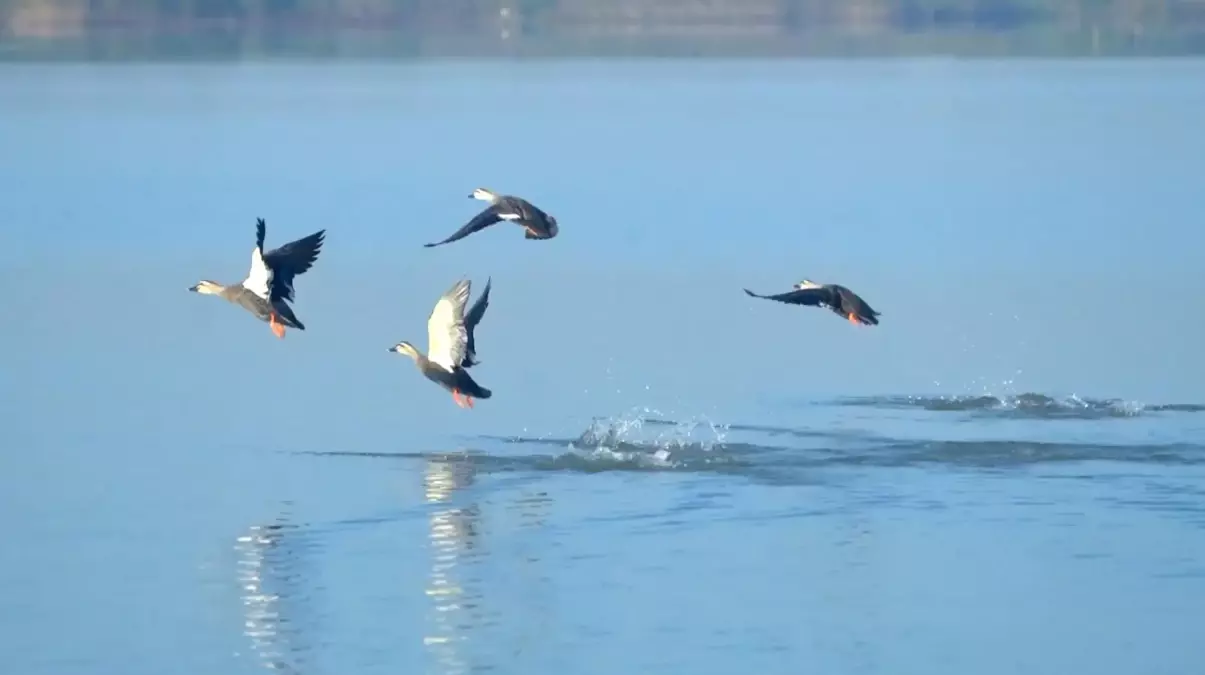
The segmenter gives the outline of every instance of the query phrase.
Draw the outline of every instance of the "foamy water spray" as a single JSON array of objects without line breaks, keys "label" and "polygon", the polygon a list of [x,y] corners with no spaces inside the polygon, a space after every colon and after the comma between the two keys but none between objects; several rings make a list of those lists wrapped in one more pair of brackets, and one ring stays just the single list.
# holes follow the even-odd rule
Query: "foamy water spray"
[{"label": "foamy water spray", "polygon": [[709,453],[724,442],[728,425],[719,424],[704,416],[697,416],[676,422],[660,410],[646,407],[635,407],[617,416],[595,418],[578,439],[570,444],[570,450],[583,453],[595,460],[637,464],[662,467],[680,466],[683,462],[704,453]]}]

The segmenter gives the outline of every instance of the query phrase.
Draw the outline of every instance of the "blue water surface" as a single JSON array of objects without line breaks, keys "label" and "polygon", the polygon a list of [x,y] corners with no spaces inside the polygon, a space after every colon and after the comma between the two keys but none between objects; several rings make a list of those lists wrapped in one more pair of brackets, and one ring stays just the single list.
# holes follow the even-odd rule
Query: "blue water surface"
[{"label": "blue water surface", "polygon": [[[0,316],[0,448],[0,666],[11,673],[470,673],[1063,673],[1197,675],[1205,660],[1197,619],[1205,602],[1205,363],[1202,359],[1205,141],[1205,61],[681,61],[640,61],[161,65],[10,65],[0,68]],[[493,287],[473,375],[495,395],[465,411],[387,347],[404,338],[426,348],[426,319],[437,298],[462,275]],[[296,280],[299,330],[280,340],[242,309],[186,291],[201,278],[234,284],[248,272],[256,217],[267,219],[269,247],[326,228],[328,239],[314,268]],[[467,196],[478,185],[527,197],[559,218],[559,237],[533,243],[507,223],[430,250],[481,208]],[[826,311],[751,299],[741,291],[782,292],[804,277],[850,286],[882,313],[879,327],[855,327]]]}]

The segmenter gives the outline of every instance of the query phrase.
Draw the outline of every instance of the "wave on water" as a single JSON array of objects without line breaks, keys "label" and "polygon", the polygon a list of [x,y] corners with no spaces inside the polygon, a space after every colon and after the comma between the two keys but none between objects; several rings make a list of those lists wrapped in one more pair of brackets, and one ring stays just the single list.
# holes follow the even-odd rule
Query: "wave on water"
[{"label": "wave on water", "polygon": [[961,412],[1000,417],[1042,419],[1090,419],[1127,418],[1156,413],[1190,413],[1205,412],[1205,404],[1174,403],[1170,404],[1148,404],[1120,399],[1100,399],[1072,395],[1056,397],[1038,393],[1023,393],[1008,396],[976,395],[949,396],[899,395],[844,398],[825,402],[829,405],[891,409],[918,409],[937,412]]},{"label": "wave on water", "polygon": [[[891,416],[886,425],[859,417],[855,422],[872,428],[851,428],[849,417],[840,415],[840,406],[960,412],[973,416],[1008,410],[1016,417],[1035,419],[1066,417],[1083,420],[1148,417],[1156,413],[1205,413],[1205,406],[1185,404],[1143,405],[1109,399],[1059,398],[1038,394],[1024,394],[1013,397],[880,397],[840,400],[831,411],[808,412],[808,422],[789,426],[720,423],[702,416],[677,421],[648,408],[636,408],[614,417],[595,417],[579,435],[572,437],[480,436],[472,448],[454,452],[323,452],[310,454],[424,459],[430,461],[466,462],[482,472],[563,471],[590,473],[613,471],[676,471],[736,474],[771,482],[799,482],[818,469],[830,468],[947,466],[953,468],[1004,469],[1043,464],[1095,461],[1166,464],[1205,464],[1205,444],[1180,428],[1156,434],[1148,427],[1109,427],[1106,437],[1094,429],[1038,426],[1024,428],[1025,438],[1017,437],[1018,428],[998,429],[993,426],[949,426],[913,425]],[[525,448],[529,453],[516,452],[510,448]]]}]

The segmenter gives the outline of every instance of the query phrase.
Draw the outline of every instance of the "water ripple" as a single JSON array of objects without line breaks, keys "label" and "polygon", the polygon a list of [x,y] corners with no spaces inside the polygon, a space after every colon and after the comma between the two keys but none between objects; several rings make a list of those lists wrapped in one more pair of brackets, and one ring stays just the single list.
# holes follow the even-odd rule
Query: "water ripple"
[{"label": "water ripple", "polygon": [[937,412],[965,412],[1004,417],[1032,419],[1090,419],[1129,418],[1154,413],[1167,412],[1194,413],[1205,412],[1205,404],[1184,403],[1150,404],[1113,398],[1105,399],[1070,395],[1057,397],[1031,392],[1007,396],[946,396],[902,395],[851,397],[824,402],[828,405],[888,409],[918,409]]},{"label": "water ripple", "polygon": [[314,594],[322,590],[311,577],[307,561],[314,549],[314,543],[306,529],[291,522],[290,514],[284,513],[275,523],[252,526],[236,540],[234,548],[237,555],[236,578],[241,589],[244,634],[259,662],[266,669],[288,673],[304,673],[311,649],[308,632],[314,629],[314,616],[308,611],[314,601]]},{"label": "water ripple", "polygon": [[[929,428],[916,423],[924,420],[900,420],[892,417],[845,419],[839,410],[852,407],[918,411],[919,415],[935,411],[959,411],[970,414],[1005,413],[1034,419],[1073,418],[1089,421],[1098,418],[1131,418],[1156,412],[1195,413],[1197,408],[1188,404],[1142,406],[1110,399],[1060,399],[1035,393],[1006,399],[991,397],[878,397],[844,400],[830,407],[830,415],[815,415],[814,424],[799,427],[750,423],[720,423],[703,416],[676,421],[654,410],[637,407],[619,415],[595,417],[580,434],[571,437],[483,435],[476,437],[473,449],[456,453],[350,450],[307,453],[321,455],[421,459],[425,461],[459,461],[483,472],[554,471],[593,473],[617,471],[710,473],[740,476],[760,482],[786,485],[818,482],[818,471],[835,468],[942,466],[961,469],[1006,470],[1046,464],[1089,462],[1180,465],[1205,464],[1205,446],[1188,435],[1164,439],[1138,425],[1127,436],[1112,430],[1102,442],[1099,430],[1059,425],[1060,433],[1040,433],[1057,427],[1000,427],[993,438],[982,428],[966,427],[980,438],[956,438],[962,428],[945,425]],[[878,428],[850,427],[850,421]],[[928,430],[946,437],[918,435]]]}]

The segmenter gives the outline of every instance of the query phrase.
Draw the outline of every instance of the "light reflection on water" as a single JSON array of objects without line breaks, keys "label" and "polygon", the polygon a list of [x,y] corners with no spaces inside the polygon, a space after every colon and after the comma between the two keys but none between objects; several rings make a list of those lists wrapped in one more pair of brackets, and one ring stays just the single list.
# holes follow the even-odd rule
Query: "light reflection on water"
[{"label": "light reflection on water", "polygon": [[[326,499],[349,508],[348,517],[295,524],[286,512],[270,524],[249,527],[237,544],[245,640],[258,668],[291,673],[320,673],[318,660],[361,666],[360,672],[394,672],[398,666],[424,662],[423,672],[456,675],[492,669],[538,674],[580,669],[578,646],[600,637],[638,646],[698,630],[706,649],[774,667],[793,652],[844,663],[850,672],[880,672],[900,658],[899,646],[880,637],[916,625],[917,614],[936,593],[944,630],[963,635],[958,660],[998,647],[999,634],[960,622],[968,600],[996,592],[997,622],[1005,605],[1026,597],[1029,612],[1060,613],[1059,624],[1108,611],[1108,594],[1086,609],[1083,589],[1054,609],[1046,593],[1027,594],[1036,550],[1053,534],[1062,543],[1065,512],[1081,514],[1088,499],[1126,499],[1127,511],[1158,509],[1199,524],[1199,482],[1186,476],[1204,461],[1200,444],[1101,445],[1058,437],[1069,421],[1058,417],[1057,427],[1034,429],[1032,440],[903,439],[841,427],[730,425],[730,438],[713,446],[681,445],[676,464],[636,461],[663,449],[664,439],[624,436],[613,439],[618,451],[566,453],[574,439],[513,439],[496,452],[315,452],[349,473],[328,480],[345,485],[378,485],[378,495],[333,493]],[[1042,554],[1040,564],[1048,577],[1080,574],[1087,563],[1106,569],[1091,583],[1110,584],[1107,567],[1131,554],[1113,530],[1102,539],[1076,514],[1079,537]],[[1069,471],[1076,476],[1118,457],[1155,475],[1169,462],[1178,481],[1161,500],[1150,499],[1147,475],[1130,488],[1094,468],[1088,494],[1073,495],[1062,478],[1055,487],[1047,479]],[[627,662],[657,671],[718,668],[700,651],[629,647],[591,662],[604,671]],[[1120,525],[1160,543],[1146,567],[1191,589],[1200,562],[1145,519]],[[318,570],[339,586],[326,600],[368,603],[321,626],[312,620]],[[692,628],[684,617],[745,610],[745,629],[716,628],[706,618]],[[1173,602],[1152,586],[1145,601],[1149,612]],[[383,465],[407,484],[400,501],[396,483],[379,481]],[[747,541],[758,556],[725,558],[727,550]],[[979,569],[997,575],[989,592]],[[916,579],[901,591],[900,569]],[[789,605],[806,609],[796,626]],[[1143,419],[1131,413],[1121,419],[1134,426]],[[968,573],[949,571],[965,562]]]},{"label": "light reflection on water", "polygon": [[474,555],[479,545],[478,537],[480,510],[475,501],[463,507],[449,505],[455,491],[472,485],[477,471],[472,463],[436,458],[427,458],[423,475],[426,503],[442,505],[429,515],[429,534],[431,566],[426,593],[431,603],[424,643],[441,673],[456,675],[471,670],[463,646],[469,639],[469,629],[479,617],[479,595],[471,590],[467,590],[461,569],[466,557]]},{"label": "light reflection on water", "polygon": [[[1149,60],[1129,64],[978,63],[884,72],[884,64],[671,64],[519,69],[494,82],[474,64],[343,69],[258,67],[6,68],[3,73],[5,146],[3,215],[6,288],[13,328],[3,332],[8,423],[1,425],[0,522],[11,544],[0,555],[0,595],[9,609],[2,672],[222,673],[232,651],[242,669],[366,674],[415,672],[612,673],[854,672],[1199,674],[1205,646],[1193,628],[1205,602],[1205,462],[1199,310],[1142,322],[1147,285],[1109,285],[1120,265],[1159,284],[1170,306],[1200,308],[1204,201],[1185,177],[1205,173],[1203,62]],[[443,289],[453,269],[420,253],[418,234],[389,213],[436,231],[468,205],[439,195],[478,140],[463,129],[496,123],[536,144],[521,181],[583,227],[546,249],[494,232],[449,250],[463,269],[487,268],[508,289],[486,319],[498,396],[469,416],[378,367],[380,347],[361,348],[363,315],[388,306],[421,322],[429,300],[399,300],[399,287]],[[309,333],[276,345],[234,312],[179,299],[196,274],[237,264],[246,220],[258,211],[287,229],[342,227],[302,290]],[[798,218],[773,218],[774,203],[751,200],[763,237],[734,237],[722,209],[662,198],[669,183],[753,197],[814,186],[808,237],[836,282],[848,277],[889,312],[882,331],[852,331],[828,316],[744,300],[739,286],[774,288],[799,272]],[[613,455],[580,442],[588,420],[639,405],[733,425],[718,449],[669,447],[671,463],[634,460],[665,449],[648,422]],[[425,504],[426,460],[290,457],[283,450],[412,450],[519,433],[537,440],[487,445],[471,487]],[[87,347],[57,326],[59,308],[99,278],[126,303],[73,304],[90,329]],[[546,92],[521,110],[464,105],[473,85]],[[739,173],[697,161],[699,133],[728,126],[742,130],[722,151]],[[738,359],[716,358],[716,347],[762,340],[779,379]],[[557,503],[545,526],[525,526],[517,490],[546,491]],[[397,157],[381,140],[401,138],[425,162],[420,179],[396,181]],[[603,219],[590,207],[614,190],[634,197],[643,217]],[[212,622],[201,605],[212,590],[188,584],[199,555],[219,578]],[[502,176],[513,161],[506,153],[476,153],[475,174]],[[527,369],[531,335],[571,334],[542,342],[540,358],[565,370]],[[548,312],[589,292],[593,304],[575,322]],[[257,396],[254,416],[233,392],[262,391],[265,367],[279,395]],[[475,554],[464,534],[467,502],[481,508]],[[298,494],[295,528],[268,510]],[[29,255],[51,250],[79,265],[31,265]],[[1051,283],[1080,291],[1070,312],[1063,296],[1034,292]],[[868,395],[839,405],[807,402],[824,392]],[[460,594],[426,596],[436,571]],[[744,95],[714,100],[739,69]],[[858,204],[868,185],[886,186],[883,204]],[[151,202],[127,199],[129,184],[146,185]],[[900,209],[931,227],[896,227]],[[427,656],[442,649],[462,664],[448,668]],[[815,354],[848,358],[795,358],[800,340]],[[639,124],[619,104],[641,103]],[[413,415],[396,406],[416,395]],[[187,221],[160,223],[166,209]]]},{"label": "light reflection on water", "polygon": [[301,530],[291,520],[290,513],[284,512],[275,523],[250,526],[245,534],[238,536],[234,547],[237,556],[236,573],[243,609],[243,633],[249,642],[251,651],[262,666],[268,670],[296,673],[305,672],[308,647],[299,639],[297,617],[291,616],[296,601],[308,597],[316,588],[312,581],[299,574],[298,566],[304,563],[306,545]]}]

